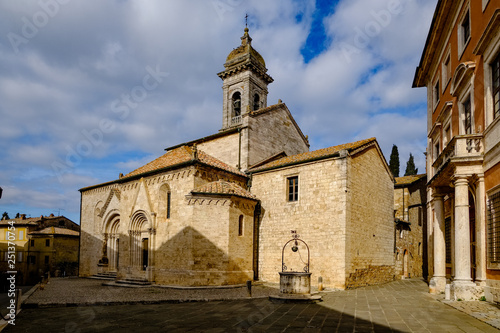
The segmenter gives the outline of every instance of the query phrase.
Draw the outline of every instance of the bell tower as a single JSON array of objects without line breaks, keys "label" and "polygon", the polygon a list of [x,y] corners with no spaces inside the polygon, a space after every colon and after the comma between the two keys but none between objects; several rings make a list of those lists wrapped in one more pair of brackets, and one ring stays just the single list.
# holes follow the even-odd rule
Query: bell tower
[{"label": "bell tower", "polygon": [[251,46],[252,39],[248,32],[249,30],[247,26],[241,39],[241,45],[229,54],[224,65],[225,70],[217,74],[223,81],[223,122],[221,131],[234,127],[242,126],[248,113],[263,108],[267,107],[267,96],[268,92],[267,85],[274,81],[272,77],[268,75],[263,57]]}]

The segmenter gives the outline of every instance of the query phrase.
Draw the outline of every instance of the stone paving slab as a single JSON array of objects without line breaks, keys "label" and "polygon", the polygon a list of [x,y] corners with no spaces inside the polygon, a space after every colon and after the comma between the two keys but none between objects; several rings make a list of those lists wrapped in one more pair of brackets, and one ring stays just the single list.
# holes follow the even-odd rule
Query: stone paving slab
[{"label": "stone paving slab", "polygon": [[[499,330],[440,301],[439,298],[428,294],[428,286],[422,281],[414,279],[398,281],[382,285],[344,291],[323,292],[323,302],[316,304],[278,304],[270,302],[267,298],[239,299],[229,299],[221,301],[145,304],[141,303],[110,306],[101,305],[48,308],[23,309],[16,320],[16,325],[7,327],[4,332],[172,332],[454,332],[499,332]],[[79,298],[86,294],[86,302],[105,297],[98,292],[103,290],[96,286],[86,291],[76,291],[75,285],[83,287],[87,284],[78,282],[69,290],[57,292],[60,297]],[[106,297],[127,297],[127,299],[139,299],[138,294],[156,297],[157,294],[142,294],[145,289],[133,289],[117,288],[120,293],[109,292]],[[196,296],[198,300],[208,299],[212,293],[220,297],[219,291],[207,289],[203,291],[197,290]],[[29,300],[43,299],[47,301],[52,297],[47,291],[53,290],[47,287],[41,297],[38,290]],[[483,311],[483,305],[470,304],[469,308],[475,311]],[[167,292],[163,297],[169,299],[172,295]],[[495,312],[488,312],[491,317],[495,317]],[[461,302],[463,307],[467,307],[467,302]],[[60,296],[66,294],[71,296]]]},{"label": "stone paving slab", "polygon": [[482,321],[487,323],[495,328],[500,329],[500,308],[497,306],[487,302],[483,301],[470,301],[466,302],[462,301],[443,301],[442,302],[456,309],[461,311]]},{"label": "stone paving slab", "polygon": [[[169,288],[164,286],[138,286],[134,288],[119,285],[111,286],[103,285],[104,281],[100,280],[80,278],[79,279],[59,278],[52,278],[48,284],[46,284],[43,290],[38,290],[27,300],[23,304],[23,308],[68,306],[87,305],[109,305],[143,303],[205,301],[218,300],[241,299],[250,298],[246,286],[236,286],[233,288],[192,288],[180,289],[176,287]],[[252,286],[252,298],[267,297],[272,293],[278,293],[277,289],[263,285]]]}]

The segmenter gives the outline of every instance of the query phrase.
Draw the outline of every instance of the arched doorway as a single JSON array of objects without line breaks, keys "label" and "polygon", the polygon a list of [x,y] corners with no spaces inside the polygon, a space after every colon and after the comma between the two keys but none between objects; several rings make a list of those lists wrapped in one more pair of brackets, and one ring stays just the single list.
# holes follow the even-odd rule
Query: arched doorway
[{"label": "arched doorway", "polygon": [[119,246],[119,237],[120,215],[117,213],[112,213],[107,219],[107,223],[105,224],[103,242],[103,259],[105,256],[108,260],[108,270],[113,272],[118,270]]},{"label": "arched doorway", "polygon": [[147,267],[150,266],[150,257],[149,226],[148,218],[144,212],[138,212],[133,215],[132,219],[129,232],[130,236],[130,265],[134,270],[138,271],[142,271],[147,270]]}]

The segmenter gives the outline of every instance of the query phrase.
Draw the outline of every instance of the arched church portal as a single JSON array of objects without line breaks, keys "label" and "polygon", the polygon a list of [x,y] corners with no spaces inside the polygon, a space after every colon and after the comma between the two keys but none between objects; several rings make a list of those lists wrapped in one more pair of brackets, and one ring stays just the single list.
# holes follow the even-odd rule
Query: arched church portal
[{"label": "arched church portal", "polygon": [[131,267],[135,268],[139,268],[142,270],[146,270],[149,265],[150,254],[149,229],[149,222],[147,217],[144,212],[138,212],[133,215],[131,221],[129,233],[130,235],[130,263]]},{"label": "arched church portal", "polygon": [[110,216],[107,220],[107,223],[105,224],[103,242],[103,257],[107,257],[108,261],[108,271],[115,271],[118,269],[119,257],[119,235],[120,215],[116,213]]}]

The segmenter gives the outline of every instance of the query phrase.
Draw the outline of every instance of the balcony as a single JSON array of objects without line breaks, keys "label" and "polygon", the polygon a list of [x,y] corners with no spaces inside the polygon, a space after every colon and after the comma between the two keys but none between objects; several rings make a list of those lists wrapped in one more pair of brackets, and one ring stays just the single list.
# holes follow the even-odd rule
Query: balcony
[{"label": "balcony", "polygon": [[482,134],[470,134],[466,135],[459,135],[452,138],[452,139],[436,159],[432,165],[433,169],[433,175],[435,175],[445,168],[450,162],[455,164],[458,163],[466,163],[475,164],[480,163],[482,164],[484,152],[484,140]]},{"label": "balcony", "polygon": [[242,120],[242,116],[241,115],[239,116],[232,117],[231,122],[231,126],[233,126],[241,124]]}]

